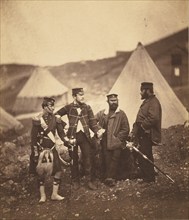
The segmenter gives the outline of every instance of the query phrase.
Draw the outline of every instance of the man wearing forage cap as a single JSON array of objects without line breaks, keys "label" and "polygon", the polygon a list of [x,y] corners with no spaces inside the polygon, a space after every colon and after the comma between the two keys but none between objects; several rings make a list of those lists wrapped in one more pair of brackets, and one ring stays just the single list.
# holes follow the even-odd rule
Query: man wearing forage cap
[{"label": "man wearing forage cap", "polygon": [[84,169],[84,173],[86,178],[88,188],[92,190],[96,190],[96,186],[92,180],[92,160],[91,156],[92,152],[92,146],[89,128],[99,137],[101,136],[102,130],[98,125],[91,108],[89,105],[85,104],[84,93],[83,88],[73,88],[72,90],[73,102],[67,105],[62,108],[56,113],[62,117],[63,115],[67,115],[69,122],[69,126],[66,139],[65,137],[65,145],[74,145],[72,157],[73,159],[73,164],[71,168],[72,178],[72,183],[74,188],[78,190],[80,183],[79,178],[78,155],[78,145],[81,150]]},{"label": "man wearing forage cap", "polygon": [[53,114],[55,100],[50,97],[44,97],[42,102],[42,106],[43,112],[39,114],[32,119],[31,142],[30,170],[30,173],[37,175],[40,194],[40,198],[39,202],[42,203],[46,201],[45,186],[45,178],[48,174],[54,176],[53,187],[53,191],[51,197],[52,200],[57,200],[59,201],[64,199],[64,197],[60,196],[58,193],[59,186],[61,182],[61,175],[62,171],[61,166],[61,160],[56,149],[55,144],[55,134],[57,130],[59,136],[63,141],[65,134],[63,129],[65,124]]},{"label": "man wearing forage cap", "polygon": [[107,109],[104,109],[98,112],[96,116],[97,120],[99,124],[104,130],[105,131],[102,136],[101,142],[102,150],[102,159],[105,163],[104,164],[104,175],[104,183],[109,186],[112,187],[115,185],[115,181],[117,177],[117,173],[118,165],[120,159],[121,151],[125,146],[125,142],[128,136],[130,130],[129,129],[129,125],[127,117],[124,111],[118,108],[118,95],[114,93],[112,93],[107,95],[107,102],[109,106]]},{"label": "man wearing forage cap", "polygon": [[[139,109],[138,113],[136,117],[136,120],[133,126],[133,129],[130,135],[131,140],[133,141],[137,141],[139,145],[139,150],[145,155],[153,162],[154,160],[152,150],[152,146],[154,145],[158,145],[161,141],[161,127],[162,111],[160,102],[154,94],[153,87],[153,83],[149,82],[142,82],[141,85],[140,92],[142,101],[143,100],[144,100],[142,104]],[[140,174],[143,180],[143,182],[155,182],[155,173],[153,165],[151,165],[148,161],[144,159],[139,155],[138,154],[138,159],[140,171],[141,172]]]}]

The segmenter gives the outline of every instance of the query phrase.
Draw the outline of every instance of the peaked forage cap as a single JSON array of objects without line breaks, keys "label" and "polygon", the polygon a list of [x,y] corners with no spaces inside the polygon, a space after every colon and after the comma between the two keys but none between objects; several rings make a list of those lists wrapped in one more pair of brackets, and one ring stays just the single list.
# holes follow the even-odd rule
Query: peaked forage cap
[{"label": "peaked forage cap", "polygon": [[159,100],[161,104],[162,108],[162,127],[166,128],[170,126],[178,124],[182,124],[186,121],[187,117],[187,113],[186,109],[177,97],[159,70],[156,66],[146,50],[140,42],[137,47],[133,52],[130,57],[117,80],[110,91],[110,92],[116,92],[119,97],[119,106],[126,112],[131,127],[136,119],[139,108],[143,101],[140,96],[140,87],[142,82],[153,82],[154,92],[156,96]]},{"label": "peaked forage cap", "polygon": [[18,95],[18,97],[42,97],[47,96],[49,97],[54,96],[58,96],[63,94],[68,91],[68,88],[62,84],[47,70],[43,68],[37,68],[32,74],[31,76],[26,83],[23,88]]}]

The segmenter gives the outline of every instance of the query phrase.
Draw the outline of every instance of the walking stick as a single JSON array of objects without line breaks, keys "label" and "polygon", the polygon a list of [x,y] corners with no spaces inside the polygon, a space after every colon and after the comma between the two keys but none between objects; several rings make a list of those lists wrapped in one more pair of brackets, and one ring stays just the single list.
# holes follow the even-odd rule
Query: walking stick
[{"label": "walking stick", "polygon": [[73,159],[73,151],[74,145],[68,144],[68,149],[71,160],[70,163],[70,199],[72,195],[72,173]]},{"label": "walking stick", "polygon": [[129,146],[128,147],[133,149],[138,153],[146,160],[156,168],[173,183],[175,183],[175,182],[169,175],[165,173],[157,166],[145,155],[134,146],[133,143],[130,142]]},{"label": "walking stick", "polygon": [[67,200],[67,207],[68,205],[67,213],[68,217],[71,213],[70,212],[71,208],[70,210],[71,205],[72,189],[72,171],[71,171],[73,163],[73,152],[72,154],[74,146],[69,143],[66,144],[68,145],[64,145],[68,147],[69,157],[70,155],[70,161],[69,166],[70,164],[70,170],[69,168],[70,172],[69,174],[70,178],[70,188],[69,193],[70,195]]}]

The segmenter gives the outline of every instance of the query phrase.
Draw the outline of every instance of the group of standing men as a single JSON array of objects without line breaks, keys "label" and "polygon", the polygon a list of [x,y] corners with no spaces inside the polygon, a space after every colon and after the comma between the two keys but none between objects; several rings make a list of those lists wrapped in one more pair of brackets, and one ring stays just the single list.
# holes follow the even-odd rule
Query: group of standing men
[{"label": "group of standing men", "polygon": [[[139,150],[144,154],[153,162],[152,146],[161,142],[161,106],[153,91],[153,84],[149,82],[143,82],[140,89],[141,99],[145,99],[144,100],[139,110],[131,133],[129,126],[128,119],[125,112],[119,108],[118,94],[111,94],[107,95],[108,109],[100,110],[95,116],[90,106],[85,103],[83,88],[78,88],[72,89],[73,102],[63,107],[53,115],[55,99],[49,98],[44,98],[42,105],[43,113],[33,119],[33,125],[31,135],[31,144],[30,173],[37,173],[41,197],[39,202],[45,202],[46,198],[44,185],[46,172],[54,176],[53,191],[51,199],[56,200],[61,200],[65,198],[57,194],[61,178],[61,161],[55,147],[55,132],[57,132],[61,139],[68,148],[72,147],[71,155],[73,162],[71,166],[71,175],[73,187],[78,190],[80,184],[80,180],[78,148],[79,146],[81,151],[83,168],[87,186],[91,190],[97,189],[92,173],[94,154],[94,147],[90,135],[90,130],[94,131],[94,135],[100,144],[103,164],[103,182],[110,187],[115,185],[117,171],[120,157],[122,150],[125,146],[127,140],[137,143]],[[140,177],[145,182],[155,182],[155,174],[153,165],[146,161],[138,154],[137,159],[140,170]],[[65,123],[61,119],[62,115],[67,115],[69,123],[68,132],[64,132]]]}]

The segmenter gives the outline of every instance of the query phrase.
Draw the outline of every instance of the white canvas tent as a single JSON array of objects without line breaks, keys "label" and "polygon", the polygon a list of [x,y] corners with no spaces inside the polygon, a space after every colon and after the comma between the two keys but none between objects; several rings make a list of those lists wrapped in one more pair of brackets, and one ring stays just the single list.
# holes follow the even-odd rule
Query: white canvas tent
[{"label": "white canvas tent", "polygon": [[162,127],[166,128],[173,125],[180,124],[184,124],[187,118],[187,112],[185,108],[175,94],[156,66],[152,60],[148,53],[140,42],[137,47],[129,59],[117,80],[110,91],[110,93],[114,92],[119,95],[119,100],[120,108],[124,110],[127,115],[131,128],[136,118],[137,113],[139,108],[142,103],[140,96],[140,86],[143,81],[153,82],[154,86],[154,92],[157,97],[160,101],[162,108]]},{"label": "white canvas tent", "polygon": [[0,134],[7,132],[7,131],[12,130],[18,131],[22,129],[23,127],[23,125],[11,115],[7,112],[1,107],[0,108]]},{"label": "white canvas tent", "polygon": [[56,101],[56,106],[61,106],[67,104],[68,100],[68,88],[66,87],[57,80],[47,69],[41,68],[36,68],[20,92],[17,97],[13,108],[13,112],[16,114],[26,113],[37,112],[41,110],[41,105],[42,101],[45,96],[50,97],[54,97]]}]

